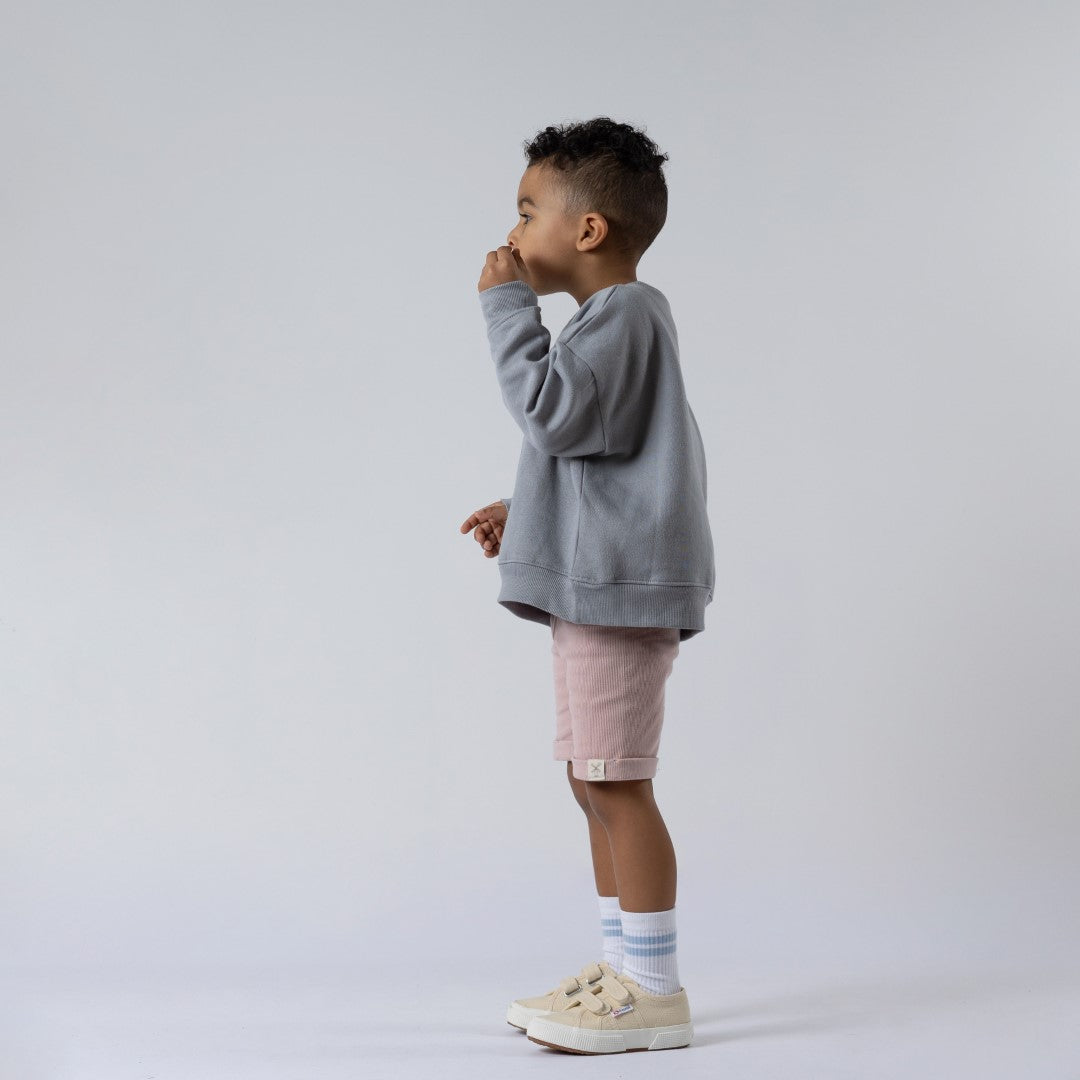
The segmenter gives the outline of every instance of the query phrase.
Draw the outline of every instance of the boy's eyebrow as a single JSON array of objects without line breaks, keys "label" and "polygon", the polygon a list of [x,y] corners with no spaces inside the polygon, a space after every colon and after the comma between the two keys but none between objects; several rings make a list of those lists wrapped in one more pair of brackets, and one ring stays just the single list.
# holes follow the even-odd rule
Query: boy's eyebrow
[{"label": "boy's eyebrow", "polygon": [[527,196],[524,196],[518,199],[518,207],[526,203],[530,204],[535,208],[537,208],[535,203],[532,199]]}]

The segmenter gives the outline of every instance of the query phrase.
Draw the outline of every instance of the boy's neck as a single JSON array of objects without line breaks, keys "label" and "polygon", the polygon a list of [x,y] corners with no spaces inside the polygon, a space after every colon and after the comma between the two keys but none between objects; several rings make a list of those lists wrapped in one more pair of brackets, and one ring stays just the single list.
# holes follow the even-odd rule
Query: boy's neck
[{"label": "boy's neck", "polygon": [[579,307],[591,296],[601,290],[615,284],[623,284],[637,281],[636,266],[626,266],[618,268],[603,268],[593,272],[585,274],[578,280],[568,285],[566,291],[570,293],[578,303]]}]

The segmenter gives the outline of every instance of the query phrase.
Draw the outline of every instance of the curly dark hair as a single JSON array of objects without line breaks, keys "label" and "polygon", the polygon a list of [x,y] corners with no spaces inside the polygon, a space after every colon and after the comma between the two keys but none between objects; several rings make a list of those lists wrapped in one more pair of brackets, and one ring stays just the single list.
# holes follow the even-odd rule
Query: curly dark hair
[{"label": "curly dark hair", "polygon": [[668,158],[643,131],[601,115],[591,120],[546,127],[523,145],[530,166],[541,163],[555,170],[562,189],[566,213],[577,214],[593,211],[602,214],[608,223],[610,240],[618,252],[637,261],[652,243],[666,221],[668,194],[662,166]]}]

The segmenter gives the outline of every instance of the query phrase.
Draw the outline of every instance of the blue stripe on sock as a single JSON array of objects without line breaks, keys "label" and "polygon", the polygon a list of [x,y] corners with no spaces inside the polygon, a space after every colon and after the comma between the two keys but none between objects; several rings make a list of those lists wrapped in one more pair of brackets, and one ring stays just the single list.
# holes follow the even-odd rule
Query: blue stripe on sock
[{"label": "blue stripe on sock", "polygon": [[656,945],[665,944],[676,940],[677,932],[673,931],[665,934],[637,935],[624,934],[624,939],[627,943],[637,945]]},{"label": "blue stripe on sock", "polygon": [[669,955],[676,953],[676,945],[670,945],[653,948],[637,947],[624,945],[624,953],[631,956],[648,957]]}]

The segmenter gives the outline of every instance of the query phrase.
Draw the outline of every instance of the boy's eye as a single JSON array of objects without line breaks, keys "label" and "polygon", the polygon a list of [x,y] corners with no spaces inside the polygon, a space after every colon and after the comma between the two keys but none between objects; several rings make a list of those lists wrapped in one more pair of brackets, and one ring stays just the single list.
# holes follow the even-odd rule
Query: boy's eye
[{"label": "boy's eye", "polygon": [[520,217],[528,219],[530,216],[526,214],[522,213],[518,213]]}]

